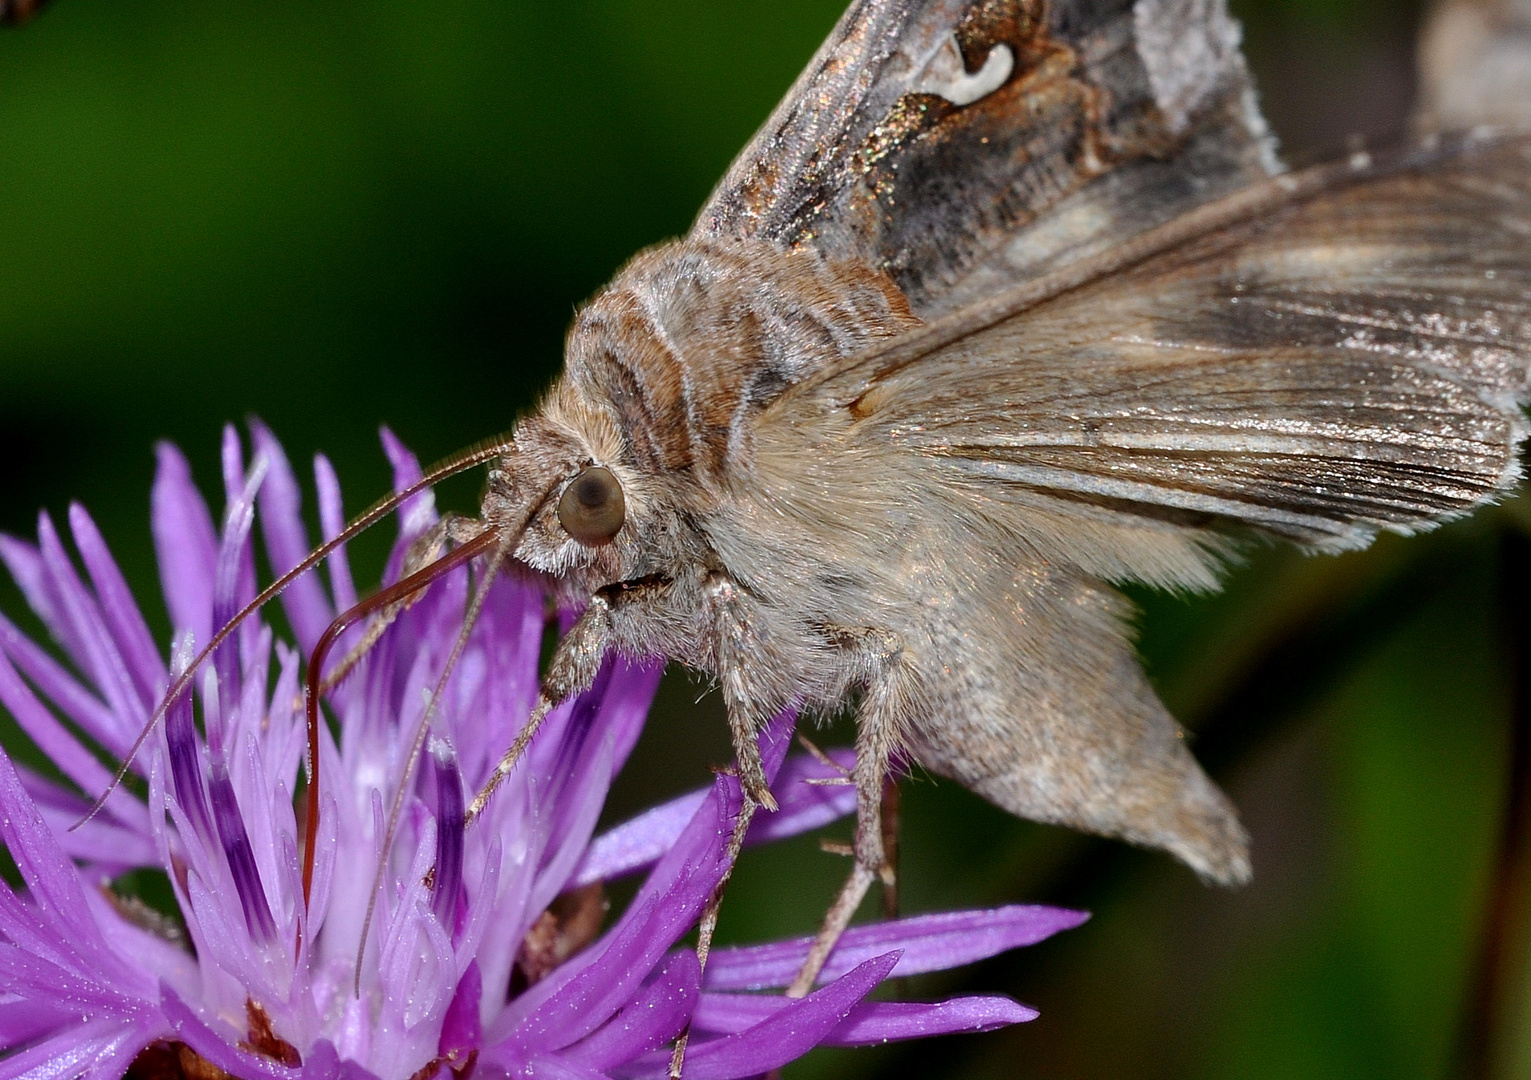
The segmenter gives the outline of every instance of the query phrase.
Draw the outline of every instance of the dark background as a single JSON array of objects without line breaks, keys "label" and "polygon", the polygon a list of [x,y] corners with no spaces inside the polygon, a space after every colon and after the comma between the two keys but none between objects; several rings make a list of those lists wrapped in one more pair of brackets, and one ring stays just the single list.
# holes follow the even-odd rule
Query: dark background
[{"label": "dark background", "polygon": [[[843,0],[331,0],[325,3],[60,0],[28,29],[0,34],[0,529],[30,534],[39,505],[59,514],[73,497],[89,506],[143,597],[156,591],[146,513],[155,439],[179,442],[213,496],[220,425],[258,413],[300,460],[320,448],[334,457],[354,511],[387,486],[374,432],[384,420],[428,460],[509,426],[555,373],[569,313],[635,249],[685,230],[699,202],[838,17]],[[1255,840],[1256,884],[1238,893],[1207,889],[1171,860],[1009,819],[954,786],[919,777],[904,784],[904,910],[1034,901],[1086,906],[1095,919],[1053,942],[906,989],[912,994],[1002,990],[1043,1009],[1040,1021],[998,1034],[813,1057],[788,1076],[1050,1077],[1414,1077],[1531,1075],[1531,1005],[1523,991],[1522,848],[1514,831],[1517,677],[1531,597],[1526,507],[1515,502],[1423,537],[1332,560],[1256,548],[1218,598],[1143,597],[1142,650],[1170,706],[1197,735],[1197,751],[1241,807]],[[1246,0],[1237,4],[1270,121],[1297,156],[1401,127],[1409,111],[1417,5],[1396,0]],[[746,857],[725,906],[723,937],[745,941],[810,930],[846,867],[807,839]],[[700,783],[728,749],[717,707],[681,676],[671,680],[638,756],[614,795],[613,815]],[[471,510],[477,479],[447,488],[443,501]],[[7,581],[0,603],[14,617],[23,606]],[[375,568],[386,536],[361,549]]]}]

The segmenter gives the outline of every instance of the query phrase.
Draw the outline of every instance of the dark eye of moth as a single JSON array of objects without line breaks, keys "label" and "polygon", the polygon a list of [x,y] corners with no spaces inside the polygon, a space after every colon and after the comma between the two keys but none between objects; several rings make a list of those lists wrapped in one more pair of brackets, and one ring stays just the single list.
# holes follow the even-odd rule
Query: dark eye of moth
[{"label": "dark eye of moth", "polygon": [[611,542],[625,521],[625,498],[619,481],[608,469],[596,466],[584,470],[570,482],[561,496],[557,510],[558,521],[571,537],[588,546],[599,546]]}]

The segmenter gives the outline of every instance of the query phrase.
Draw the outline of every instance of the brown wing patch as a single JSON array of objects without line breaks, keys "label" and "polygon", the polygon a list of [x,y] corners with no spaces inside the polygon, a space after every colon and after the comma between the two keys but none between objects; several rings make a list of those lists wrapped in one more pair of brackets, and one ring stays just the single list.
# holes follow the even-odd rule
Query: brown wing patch
[{"label": "brown wing patch", "polygon": [[853,6],[792,92],[730,170],[699,217],[693,236],[763,239],[785,247],[810,247],[833,259],[861,261],[892,276],[922,319],[1000,290],[1035,271],[1035,264],[1140,231],[1266,174],[1275,162],[1239,55],[1206,50],[1186,62],[1197,69],[1176,83],[1168,117],[1149,65],[1165,37],[1216,38],[1232,26],[1220,0],[1152,9],[1160,15],[1145,16],[1133,0],[864,0]]}]

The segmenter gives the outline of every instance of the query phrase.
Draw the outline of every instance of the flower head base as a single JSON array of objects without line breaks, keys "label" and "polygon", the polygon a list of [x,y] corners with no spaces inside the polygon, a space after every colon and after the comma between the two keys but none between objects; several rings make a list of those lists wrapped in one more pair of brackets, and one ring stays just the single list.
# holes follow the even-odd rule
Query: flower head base
[{"label": "flower head base", "polygon": [[[757,992],[786,986],[807,952],[808,940],[714,951],[704,977],[695,952],[680,945],[724,876],[726,845],[742,805],[738,782],[728,776],[595,838],[607,789],[636,742],[661,672],[658,662],[610,658],[589,691],[554,711],[482,818],[467,828],[463,808],[532,709],[545,619],[541,589],[507,575],[495,583],[437,710],[423,763],[406,760],[431,691],[462,624],[471,575],[459,569],[404,611],[328,698],[340,737],[320,736],[320,827],[310,904],[304,905],[295,803],[305,749],[298,661],[356,596],[343,550],[329,561],[327,587],[311,572],[281,597],[297,650],[253,620],[218,650],[135,765],[144,795],[119,787],[90,822],[69,832],[87,801],[0,755],[0,835],[25,880],[25,892],[0,889],[0,1077],[93,1076],[380,1077],[472,1076],[657,1077],[667,1074],[670,1042],[690,1026],[686,1074],[694,1080],[759,1075],[819,1045],[851,1045],[1019,1022],[1035,1013],[1002,997],[917,1005],[864,1001],[881,979],[967,963],[1079,923],[1081,914],[1038,907],[945,914],[857,928],[846,934],[815,992],[800,1000]],[[168,668],[101,538],[82,508],[69,513],[83,578],[45,515],[36,545],[0,537],[0,556],[81,676],[77,677],[0,617],[0,703],[79,791],[103,791],[111,776],[81,737],[121,756],[193,650],[256,594],[255,518],[274,571],[283,572],[307,554],[297,483],[275,438],[257,425],[249,468],[232,429],[224,442],[225,516],[216,530],[178,451],[161,448],[152,522],[176,643]],[[752,843],[814,828],[853,810],[852,789],[805,784],[834,772],[808,756],[785,760],[793,718],[780,717],[761,737],[782,811],[755,822]],[[110,879],[139,867],[167,874],[185,929],[113,892]],[[436,519],[429,494],[405,502],[388,577],[397,578],[406,546]],[[321,525],[327,537],[343,528],[339,483],[323,458],[315,463]],[[652,867],[631,903],[606,929],[602,881]],[[405,784],[409,795],[391,848],[381,852],[388,801]],[[420,475],[413,456],[384,435],[401,488]],[[364,639],[360,626],[341,637],[341,655]]]}]

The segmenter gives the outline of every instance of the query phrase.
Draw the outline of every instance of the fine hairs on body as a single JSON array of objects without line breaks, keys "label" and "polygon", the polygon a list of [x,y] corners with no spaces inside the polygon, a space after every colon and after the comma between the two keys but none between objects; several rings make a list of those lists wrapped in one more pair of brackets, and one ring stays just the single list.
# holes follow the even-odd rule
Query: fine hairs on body
[{"label": "fine hairs on body", "polygon": [[[688,236],[638,255],[575,317],[561,379],[506,440],[466,453],[427,481],[488,461],[489,483],[479,519],[448,518],[417,546],[405,585],[357,613],[381,625],[444,550],[543,572],[582,614],[552,657],[539,704],[496,775],[503,778],[550,707],[588,686],[608,652],[671,657],[715,678],[723,691],[743,786],[755,805],[773,807],[753,738],[763,722],[787,706],[829,711],[853,699],[857,716],[855,867],[792,990],[804,994],[873,880],[888,879],[878,813],[890,759],[902,753],[1016,814],[1167,850],[1210,881],[1234,885],[1250,878],[1247,838],[1230,803],[1199,768],[1134,656],[1116,583],[1208,590],[1239,536],[1264,532],[1322,552],[1365,546],[1378,531],[1411,532],[1489,501],[1515,480],[1531,357],[1531,139],[1504,133],[1441,134],[1301,172],[1285,172],[1263,121],[1224,0],[858,0],[718,186]],[[327,545],[262,596],[314,564]],[[376,507],[335,543],[380,517]]]}]

